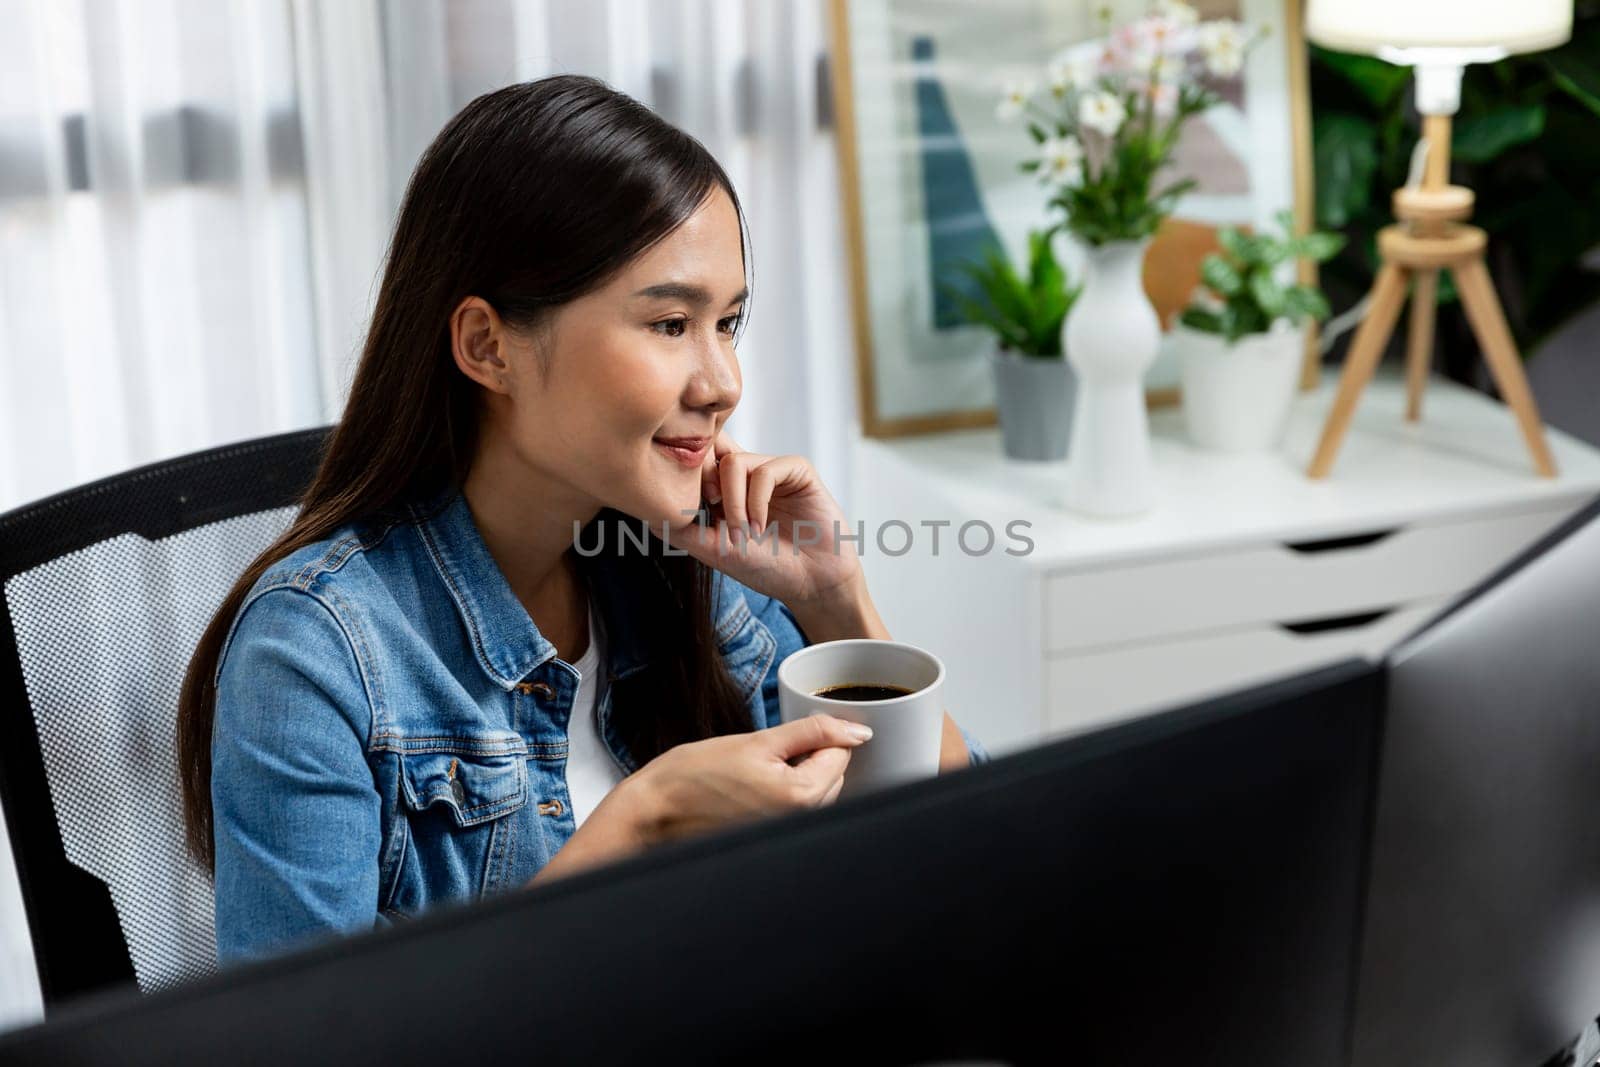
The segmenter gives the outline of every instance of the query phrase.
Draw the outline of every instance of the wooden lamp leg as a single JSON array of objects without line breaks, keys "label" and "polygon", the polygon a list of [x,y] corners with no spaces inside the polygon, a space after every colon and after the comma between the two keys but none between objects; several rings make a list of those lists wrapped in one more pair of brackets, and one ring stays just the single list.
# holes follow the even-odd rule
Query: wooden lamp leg
[{"label": "wooden lamp leg", "polygon": [[1431,365],[1437,294],[1438,271],[1434,269],[1419,269],[1414,272],[1414,283],[1408,323],[1407,382],[1406,421],[1416,421],[1420,418],[1421,400]]},{"label": "wooden lamp leg", "polygon": [[1454,264],[1453,271],[1469,323],[1478,341],[1500,394],[1515,415],[1537,471],[1542,477],[1555,477],[1556,470],[1547,446],[1539,413],[1524,373],[1519,355],[1482,259],[1473,256]]},{"label": "wooden lamp leg", "polygon": [[1318,479],[1325,477],[1331,469],[1351,420],[1361,392],[1369,380],[1391,335],[1406,293],[1407,271],[1390,262],[1384,262],[1373,287],[1371,305],[1350,346],[1335,401],[1308,472],[1309,478]]}]

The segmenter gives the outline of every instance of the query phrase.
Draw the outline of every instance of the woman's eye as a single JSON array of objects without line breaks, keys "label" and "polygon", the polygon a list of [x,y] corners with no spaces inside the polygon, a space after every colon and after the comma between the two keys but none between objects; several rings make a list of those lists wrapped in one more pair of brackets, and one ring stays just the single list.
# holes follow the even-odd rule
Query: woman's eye
[{"label": "woman's eye", "polygon": [[[677,318],[652,323],[651,328],[663,336],[676,338],[683,336],[686,331],[689,319]],[[718,320],[717,327],[720,333],[730,337],[735,335],[743,312]]]}]

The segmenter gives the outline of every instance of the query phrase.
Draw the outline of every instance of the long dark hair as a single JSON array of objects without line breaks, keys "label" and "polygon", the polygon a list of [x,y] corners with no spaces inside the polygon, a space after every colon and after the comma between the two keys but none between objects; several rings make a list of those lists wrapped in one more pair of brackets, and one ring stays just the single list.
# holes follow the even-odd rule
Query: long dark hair
[{"label": "long dark hair", "polygon": [[[403,519],[406,505],[463,484],[478,441],[481,389],[453,364],[449,315],[467,295],[480,295],[513,327],[536,328],[554,309],[600,286],[625,264],[682,224],[719,187],[739,206],[729,178],[704,146],[636,101],[591,78],[564,75],[503,88],[476,98],[448,122],[420,158],[403,197],[370,327],[344,410],[291,526],[240,574],[206,629],[189,663],[179,699],[177,739],[188,847],[197,860],[214,868],[211,753],[220,647],[250,588],[274,562],[354,521]],[[649,666],[613,693],[615,722],[638,764],[680,742],[754,728],[746,709],[718,654],[713,629],[710,570],[690,557],[664,554],[654,538],[645,547],[608,529],[606,566],[618,567],[652,643]],[[607,508],[594,522],[618,524],[627,518]],[[582,543],[592,546],[597,531],[585,530]],[[617,544],[634,546],[618,557]]]}]

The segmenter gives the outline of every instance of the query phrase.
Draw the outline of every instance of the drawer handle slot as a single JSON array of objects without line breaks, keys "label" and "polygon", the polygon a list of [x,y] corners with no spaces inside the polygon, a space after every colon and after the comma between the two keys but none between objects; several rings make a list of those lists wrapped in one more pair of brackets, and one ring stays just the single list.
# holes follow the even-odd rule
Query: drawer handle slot
[{"label": "drawer handle slot", "polygon": [[1300,635],[1314,634],[1346,629],[1355,629],[1371,625],[1393,613],[1393,608],[1355,614],[1331,617],[1299,622],[1277,624],[1281,629]]},{"label": "drawer handle slot", "polygon": [[1369,546],[1384,540],[1398,532],[1399,527],[1388,529],[1316,540],[1297,542],[1285,542],[1283,546],[1294,552],[1302,554],[1310,554]]}]

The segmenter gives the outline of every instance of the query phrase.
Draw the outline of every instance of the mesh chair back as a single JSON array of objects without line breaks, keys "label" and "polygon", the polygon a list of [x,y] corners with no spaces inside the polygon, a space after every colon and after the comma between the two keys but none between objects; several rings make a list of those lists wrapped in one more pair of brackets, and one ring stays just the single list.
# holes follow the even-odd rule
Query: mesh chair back
[{"label": "mesh chair back", "polygon": [[0,793],[46,1010],[68,997],[132,979],[147,993],[215,970],[212,891],[209,874],[184,851],[174,718],[183,674],[203,629],[244,567],[286,528],[316,467],[329,429],[325,427],[250,441],[153,464],[0,515]]}]

